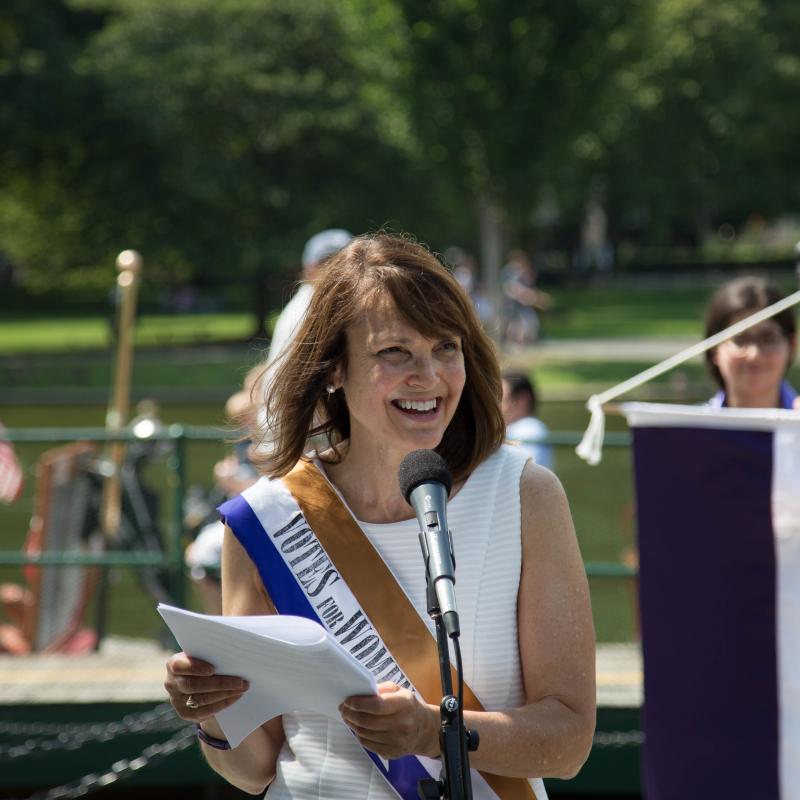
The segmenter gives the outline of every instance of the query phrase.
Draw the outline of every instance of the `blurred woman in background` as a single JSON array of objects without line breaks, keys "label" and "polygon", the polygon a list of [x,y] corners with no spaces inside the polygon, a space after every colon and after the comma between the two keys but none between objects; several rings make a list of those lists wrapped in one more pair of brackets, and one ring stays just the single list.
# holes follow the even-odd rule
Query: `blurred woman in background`
[{"label": "blurred woman in background", "polygon": [[[796,322],[793,309],[786,310],[729,339],[706,353],[707,367],[720,389],[709,403],[712,407],[793,409],[800,407],[797,393],[784,378],[796,354]],[[737,322],[783,299],[785,295],[778,287],[763,278],[750,276],[733,280],[725,284],[713,296],[706,311],[705,336],[710,337]]]}]

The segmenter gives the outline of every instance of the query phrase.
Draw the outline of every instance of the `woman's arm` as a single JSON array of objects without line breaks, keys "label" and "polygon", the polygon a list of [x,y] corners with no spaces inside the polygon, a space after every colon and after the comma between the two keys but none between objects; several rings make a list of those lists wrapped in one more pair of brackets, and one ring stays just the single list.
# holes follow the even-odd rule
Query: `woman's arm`
[{"label": "woman's arm", "polygon": [[[208,763],[214,770],[239,789],[252,794],[262,794],[274,777],[279,753],[284,741],[282,721],[280,716],[259,727],[233,750],[220,750],[201,743],[201,748]],[[200,723],[203,730],[211,737],[224,740],[224,734],[213,714],[229,706],[242,695],[241,688],[235,689],[232,683],[240,679],[213,674],[213,668],[179,653],[168,662],[168,670],[175,678],[175,688],[179,693],[192,694],[201,706],[195,711],[181,708],[170,688],[169,678],[166,685],[180,716]],[[265,591],[253,563],[230,529],[226,527],[222,555],[222,579],[223,613],[227,615],[260,615],[276,613]]]},{"label": "woman's arm", "polygon": [[[584,762],[590,750],[595,722],[595,682],[594,633],[586,578],[565,496],[559,481],[551,472],[528,462],[521,477],[521,504],[522,572],[518,596],[519,651],[526,702],[522,707],[499,711],[465,712],[465,724],[480,733],[480,747],[470,755],[470,766],[497,774],[516,777],[572,777]],[[439,707],[419,702],[411,693],[391,685],[382,685],[380,697],[348,698],[342,709],[345,722],[355,729],[362,743],[384,756],[412,753],[438,756]]]},{"label": "woman's arm", "polygon": [[465,712],[465,724],[480,731],[480,747],[470,758],[472,767],[511,776],[572,778],[588,756],[594,731],[596,702],[594,636],[588,586],[567,501],[560,483],[552,473],[528,462],[521,478],[522,573],[518,598],[518,632],[523,681],[527,704],[520,708],[496,712]]}]

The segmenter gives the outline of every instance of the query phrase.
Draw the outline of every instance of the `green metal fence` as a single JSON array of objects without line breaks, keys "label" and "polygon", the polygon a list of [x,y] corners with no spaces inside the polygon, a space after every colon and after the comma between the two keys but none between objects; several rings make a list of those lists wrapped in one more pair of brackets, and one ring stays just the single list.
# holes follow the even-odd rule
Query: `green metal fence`
[{"label": "green metal fence", "polygon": [[[187,488],[186,472],[188,444],[192,442],[225,442],[227,433],[214,426],[173,424],[146,437],[147,441],[163,441],[171,443],[171,453],[165,464],[171,475],[172,503],[172,515],[167,531],[167,543],[163,552],[157,553],[147,550],[110,551],[94,553],[51,551],[29,554],[19,551],[0,551],[0,566],[40,565],[48,566],[153,567],[163,568],[170,573],[170,584],[178,603],[185,597],[185,572],[183,558],[183,511]],[[78,441],[103,442],[139,442],[143,440],[130,429],[115,434],[98,427],[71,427],[67,428],[9,428],[4,433],[4,438],[14,443],[43,443],[54,444]],[[586,561],[585,566],[589,578],[629,578],[636,575],[636,568],[617,562]],[[558,447],[574,447],[580,440],[582,434],[576,432],[556,431],[536,443],[546,443]],[[606,433],[605,448],[630,447],[630,435],[623,433]]]},{"label": "green metal fence", "polygon": [[0,566],[14,566],[31,565],[48,566],[153,567],[164,569],[169,573],[169,584],[173,595],[179,604],[183,603],[186,588],[182,541],[183,531],[183,510],[187,487],[186,477],[187,445],[193,441],[223,442],[226,434],[214,426],[189,426],[173,424],[146,437],[137,436],[131,428],[115,434],[99,427],[45,428],[12,428],[4,431],[4,438],[14,443],[36,443],[55,444],[78,441],[101,442],[164,442],[171,443],[171,452],[165,464],[172,480],[167,481],[172,490],[172,517],[167,527],[164,551],[136,550],[93,552],[45,551],[30,554],[19,551],[0,551]]}]

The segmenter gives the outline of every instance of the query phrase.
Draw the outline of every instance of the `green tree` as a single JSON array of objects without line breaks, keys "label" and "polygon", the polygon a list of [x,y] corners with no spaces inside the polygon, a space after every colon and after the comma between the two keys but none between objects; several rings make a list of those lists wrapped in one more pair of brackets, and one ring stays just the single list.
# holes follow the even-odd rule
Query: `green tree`
[{"label": "green tree", "polygon": [[800,117],[796,104],[800,66],[795,44],[800,33],[800,14],[789,0],[733,0],[722,4],[691,0],[550,3],[515,0],[395,0],[408,39],[405,69],[405,97],[424,159],[482,219],[485,261],[496,266],[504,236],[520,241],[556,226],[575,237],[588,203],[597,202],[607,209],[612,236],[652,243],[690,242],[723,219],[740,220],[755,209],[771,215],[797,208],[799,185],[790,179],[799,157],[795,144]]},{"label": "green tree", "polygon": [[[104,23],[101,15],[71,8],[64,2],[33,2],[29,0],[10,0],[0,8],[0,202],[0,249],[24,271],[23,276],[32,286],[44,288],[51,280],[66,276],[69,269],[90,263],[107,247],[101,226],[85,226],[86,209],[95,203],[92,187],[85,184],[83,168],[92,145],[102,93],[98,85],[75,72],[74,61],[91,36]],[[70,277],[78,282],[87,275],[74,273]]]},{"label": "green tree", "polygon": [[[75,116],[82,117],[85,133],[72,157],[52,160],[52,185],[45,194],[59,203],[77,187],[85,201],[71,207],[72,246],[60,264],[22,239],[9,252],[27,263],[29,277],[38,274],[51,281],[77,274],[77,266],[114,260],[101,246],[111,241],[115,250],[134,245],[145,255],[148,280],[250,280],[260,286],[264,278],[284,276],[296,265],[307,234],[332,224],[361,229],[426,217],[417,192],[412,192],[414,167],[396,135],[387,137],[387,128],[364,87],[375,86],[355,54],[334,2],[327,0],[83,0],[79,12],[101,22],[96,31],[71,47],[62,67],[78,89]],[[31,231],[43,231],[43,205],[22,194],[19,185],[11,187],[12,196],[31,218]],[[41,186],[42,169],[34,152],[30,167],[17,169],[18,184]],[[57,138],[51,127],[41,132],[46,143]],[[95,232],[95,239],[78,246],[85,232]],[[57,81],[45,93],[48,98],[59,93]],[[32,113],[23,102],[22,114]]]},{"label": "green tree", "polygon": [[409,54],[406,69],[406,97],[429,165],[463,196],[473,219],[477,220],[487,284],[494,287],[507,236],[519,241],[533,229],[532,216],[548,197],[556,196],[560,214],[577,224],[590,183],[592,166],[602,155],[595,129],[598,110],[604,107],[611,82],[608,78],[625,63],[630,40],[621,33],[638,12],[639,3],[614,0],[600,4],[587,0],[565,3],[530,2],[507,0],[396,0],[409,34]]},{"label": "green tree", "polygon": [[642,46],[637,58],[616,75],[621,100],[600,130],[606,153],[599,166],[604,174],[609,211],[618,236],[635,235],[655,244],[669,244],[677,237],[689,243],[696,241],[709,226],[732,216],[740,218],[755,209],[778,210],[775,199],[785,202],[790,196],[785,190],[769,199],[777,181],[763,179],[771,169],[783,170],[784,155],[770,149],[781,137],[777,101],[787,84],[776,81],[778,41],[768,30],[771,19],[769,4],[758,0],[732,0],[723,4],[706,3],[701,0],[669,0],[649,6],[639,19],[638,36]]},{"label": "green tree", "polygon": [[480,250],[493,285],[506,240],[518,243],[558,230],[575,236],[589,201],[605,206],[614,239],[669,243],[679,236],[691,240],[720,221],[738,222],[754,210],[770,216],[798,206],[797,151],[800,12],[790,0],[705,0],[531,2],[500,0],[7,0],[0,12],[0,248],[18,266],[29,287],[107,291],[114,257],[123,247],[136,247],[146,256],[145,288],[177,281],[231,282],[274,283],[273,305],[281,301],[282,279],[294,270],[305,237],[322,226],[345,225],[357,231],[389,224],[414,232],[437,249],[456,242]]}]

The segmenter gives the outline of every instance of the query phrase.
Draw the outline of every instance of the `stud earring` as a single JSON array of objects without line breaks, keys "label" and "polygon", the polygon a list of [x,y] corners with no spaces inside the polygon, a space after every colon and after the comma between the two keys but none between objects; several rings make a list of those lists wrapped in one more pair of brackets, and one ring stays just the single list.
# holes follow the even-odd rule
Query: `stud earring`
[{"label": "stud earring", "polygon": [[337,389],[333,386],[334,385],[329,383],[326,387],[326,390],[329,395],[332,395],[336,390]]}]

